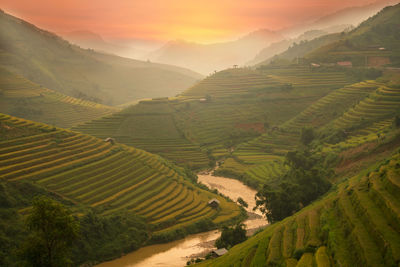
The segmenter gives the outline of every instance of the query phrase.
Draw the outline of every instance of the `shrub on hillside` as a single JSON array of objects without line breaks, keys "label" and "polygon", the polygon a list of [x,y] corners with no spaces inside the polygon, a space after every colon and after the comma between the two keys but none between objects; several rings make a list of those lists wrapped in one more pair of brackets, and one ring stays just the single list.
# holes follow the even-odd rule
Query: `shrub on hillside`
[{"label": "shrub on hillside", "polygon": [[246,230],[244,224],[238,224],[234,227],[223,227],[221,234],[221,235],[215,242],[215,246],[218,248],[229,248],[235,245],[245,241],[247,239],[246,234]]},{"label": "shrub on hillside", "polygon": [[328,191],[331,185],[328,179],[333,172],[324,166],[324,159],[318,158],[308,150],[305,151],[296,151],[288,152],[286,156],[286,162],[290,167],[289,171],[280,177],[280,183],[274,186],[266,184],[256,195],[256,205],[266,216],[271,223],[282,220],[286,217],[291,215],[316,199],[321,195]]}]

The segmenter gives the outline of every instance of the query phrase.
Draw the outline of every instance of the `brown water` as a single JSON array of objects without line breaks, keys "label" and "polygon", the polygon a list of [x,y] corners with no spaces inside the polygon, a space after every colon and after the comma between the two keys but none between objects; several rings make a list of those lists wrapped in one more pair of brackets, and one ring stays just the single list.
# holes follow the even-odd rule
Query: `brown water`
[{"label": "brown water", "polygon": [[[193,258],[202,257],[213,249],[214,242],[220,235],[219,231],[215,230],[198,234],[190,235],[183,239],[163,244],[147,246],[126,255],[118,259],[97,265],[97,267],[146,267],[159,266],[178,267],[185,266],[187,261]],[[236,201],[238,197],[242,197],[249,205],[247,209],[249,213],[249,218],[244,223],[251,234],[254,230],[260,227],[266,226],[267,222],[261,215],[259,211],[253,212],[252,210],[255,205],[254,196],[257,192],[237,180],[223,177],[212,176],[209,174],[198,174],[198,181],[212,189],[216,189],[221,193]]]}]

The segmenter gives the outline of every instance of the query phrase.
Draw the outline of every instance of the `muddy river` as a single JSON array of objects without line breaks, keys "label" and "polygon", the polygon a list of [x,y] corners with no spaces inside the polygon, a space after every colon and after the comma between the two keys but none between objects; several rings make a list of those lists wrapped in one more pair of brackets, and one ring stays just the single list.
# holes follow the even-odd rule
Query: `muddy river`
[{"label": "muddy river", "polygon": [[[155,266],[166,267],[178,267],[185,266],[187,261],[193,258],[199,257],[203,257],[214,248],[214,241],[221,235],[217,229],[212,231],[191,235],[183,239],[163,244],[147,246],[135,251],[115,260],[102,263],[96,267],[151,267]],[[257,192],[239,181],[234,179],[213,176],[207,173],[202,173],[198,175],[198,181],[212,189],[216,189],[223,194],[235,201],[240,197],[247,202],[249,206],[247,210],[249,214],[249,218],[244,222],[247,228],[249,234],[251,234],[259,228],[267,225],[267,221],[262,217],[260,212],[252,210],[255,205],[254,196]]]}]

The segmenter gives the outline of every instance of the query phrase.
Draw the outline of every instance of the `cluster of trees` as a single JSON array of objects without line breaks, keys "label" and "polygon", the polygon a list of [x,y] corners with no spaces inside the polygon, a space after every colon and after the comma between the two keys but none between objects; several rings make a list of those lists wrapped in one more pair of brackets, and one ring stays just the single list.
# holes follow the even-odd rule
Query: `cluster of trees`
[{"label": "cluster of trees", "polygon": [[[84,216],[75,217],[68,208],[70,203],[35,185],[28,182],[12,182],[0,181],[0,266],[78,266],[84,264],[92,265],[102,261],[109,260],[143,246],[149,239],[149,231],[145,218],[129,212],[122,212],[107,216],[101,215],[93,210],[88,210]],[[17,211],[28,206],[32,206],[26,219]]]},{"label": "cluster of trees", "polygon": [[310,203],[329,190],[331,184],[328,179],[333,174],[331,170],[324,168],[321,163],[321,159],[312,154],[309,149],[301,151],[296,151],[288,152],[286,156],[286,163],[290,166],[289,171],[280,177],[278,185],[266,185],[256,194],[256,205],[266,216],[271,223],[282,220],[286,217],[291,215]]},{"label": "cluster of trees", "polygon": [[225,226],[222,230],[221,235],[215,242],[215,246],[218,248],[226,248],[228,249],[235,245],[245,241],[247,239],[246,234],[246,230],[244,224],[237,224],[237,225],[233,227],[229,227]]}]

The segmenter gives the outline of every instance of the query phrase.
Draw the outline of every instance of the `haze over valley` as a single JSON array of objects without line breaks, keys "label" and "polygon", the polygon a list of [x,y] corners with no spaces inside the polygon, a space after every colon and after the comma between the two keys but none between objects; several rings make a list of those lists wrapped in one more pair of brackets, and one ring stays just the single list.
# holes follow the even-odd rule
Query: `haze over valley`
[{"label": "haze over valley", "polygon": [[332,2],[312,0],[290,1],[180,1],[176,0],[69,2],[3,0],[0,18],[0,266],[207,266],[400,266],[400,15],[400,1],[341,0]]}]

